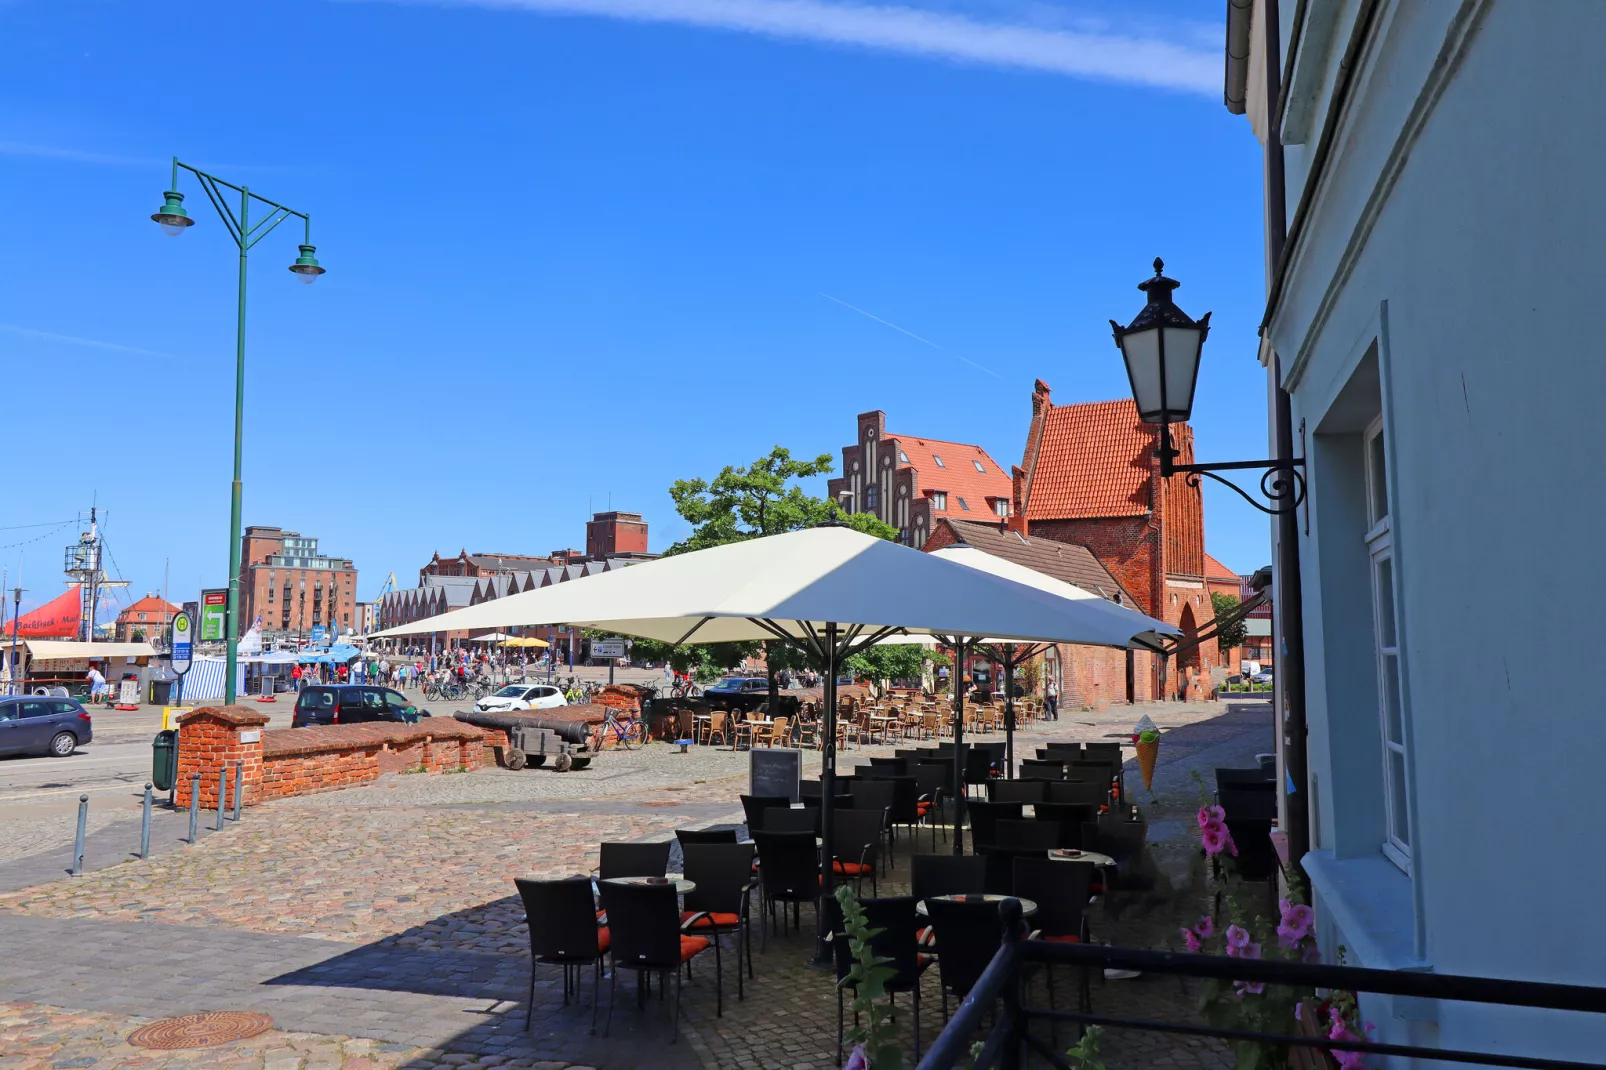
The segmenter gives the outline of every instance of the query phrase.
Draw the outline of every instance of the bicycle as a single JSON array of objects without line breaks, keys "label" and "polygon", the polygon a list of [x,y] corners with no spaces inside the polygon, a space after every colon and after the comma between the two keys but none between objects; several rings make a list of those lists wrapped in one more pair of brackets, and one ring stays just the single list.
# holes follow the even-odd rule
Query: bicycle
[{"label": "bicycle", "polygon": [[644,723],[637,717],[629,716],[621,720],[616,710],[610,707],[599,730],[596,750],[600,751],[611,732],[622,748],[630,751],[634,744],[643,744],[647,741]]},{"label": "bicycle", "polygon": [[671,690],[672,698],[689,698],[701,695],[701,688],[693,681],[688,679],[683,681],[676,681]]}]

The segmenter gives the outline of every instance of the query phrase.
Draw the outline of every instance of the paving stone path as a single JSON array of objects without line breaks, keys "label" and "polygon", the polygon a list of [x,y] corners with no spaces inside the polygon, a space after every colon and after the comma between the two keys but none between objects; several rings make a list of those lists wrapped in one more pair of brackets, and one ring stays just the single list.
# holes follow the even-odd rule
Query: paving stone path
[{"label": "paving stone path", "polygon": [[[666,1004],[654,998],[638,1012],[633,978],[621,977],[608,1036],[588,1033],[593,999],[588,975],[580,998],[566,1007],[557,970],[538,975],[532,1032],[523,1029],[529,974],[527,944],[510,878],[588,873],[601,840],[665,839],[678,826],[739,822],[746,756],[670,755],[668,747],[650,747],[611,763],[619,778],[500,771],[440,777],[400,777],[373,787],[254,807],[240,824],[159,857],[0,894],[0,1001],[0,1061],[0,1068],[238,1066],[278,1070],[494,1066],[562,1068],[825,1067],[833,1065],[837,1007],[828,975],[810,969],[812,911],[803,911],[803,933],[769,939],[743,1001],[735,999],[733,955],[725,955],[725,1016],[714,1014],[713,963],[703,955],[686,987],[679,1041],[671,1044]],[[1184,831],[1193,806],[1189,769],[1248,762],[1271,741],[1265,708],[1170,704],[1145,708],[1168,731],[1149,811],[1153,828]],[[149,1019],[204,1010],[257,1010],[273,1016],[278,1030],[221,1048],[174,1054],[131,1049],[122,1038]],[[1196,911],[1199,889],[1187,886],[1184,879],[1093,917],[1097,937],[1140,946],[1166,946],[1180,918]],[[1132,1033],[1107,1044],[1108,1067],[1223,1068],[1232,1064],[1218,1045]],[[1093,984],[1098,1010],[1128,1016],[1187,1017],[1196,997],[1173,978]],[[1106,714],[1077,713],[1020,734],[1021,753],[1044,739],[1100,739],[1128,730],[1139,712],[1126,707]],[[941,1030],[940,995],[934,969],[923,984],[922,1047]],[[882,893],[906,888],[908,861],[900,852]],[[1159,848],[1185,857],[1192,848],[1185,836]],[[866,747],[845,762],[891,750]]]}]

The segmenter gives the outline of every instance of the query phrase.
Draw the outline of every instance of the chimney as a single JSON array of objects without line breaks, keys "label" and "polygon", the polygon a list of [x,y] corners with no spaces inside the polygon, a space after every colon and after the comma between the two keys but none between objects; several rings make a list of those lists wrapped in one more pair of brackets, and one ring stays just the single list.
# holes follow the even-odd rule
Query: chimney
[{"label": "chimney", "polygon": [[1025,471],[1019,466],[1011,466],[1012,484],[1012,502],[1009,516],[1001,521],[1001,530],[1013,530],[1024,537],[1028,536],[1028,525],[1025,506]]},{"label": "chimney", "polygon": [[1042,410],[1052,406],[1050,399],[1051,387],[1040,379],[1035,379],[1034,384],[1034,392],[1032,402],[1032,410],[1034,417],[1040,414]]}]

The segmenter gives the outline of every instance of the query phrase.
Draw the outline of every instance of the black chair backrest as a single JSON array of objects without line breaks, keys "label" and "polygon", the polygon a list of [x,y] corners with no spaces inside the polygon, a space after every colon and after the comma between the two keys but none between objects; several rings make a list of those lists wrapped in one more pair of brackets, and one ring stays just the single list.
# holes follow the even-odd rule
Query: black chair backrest
[{"label": "black chair backrest", "polygon": [[599,881],[603,909],[607,912],[610,937],[610,953],[616,967],[660,969],[678,967],[680,960],[680,929],[678,896],[674,885],[627,884]]},{"label": "black chair backrest", "polygon": [[966,803],[966,810],[970,817],[973,845],[978,850],[995,842],[997,822],[1002,819],[1020,819],[1023,815],[1023,804],[1019,802],[989,802],[978,800],[973,800]]},{"label": "black chair backrest", "polygon": [[919,760],[915,767],[915,774],[919,790],[922,795],[931,796],[937,788],[941,788],[945,796],[952,796],[952,761],[940,760],[931,761]]},{"label": "black chair backrest", "polygon": [[919,821],[919,811],[918,807],[920,791],[917,779],[911,775],[877,777],[893,786],[893,796],[890,819],[892,824],[912,825]]},{"label": "black chair backrest", "polygon": [[763,812],[764,832],[806,832],[812,835],[820,835],[821,808],[817,806],[797,809],[768,808]]},{"label": "black chair backrest", "polygon": [[933,752],[928,748],[895,748],[895,756],[909,761],[911,769],[913,764],[924,756],[928,756]]},{"label": "black chair backrest", "polygon": [[910,884],[912,896],[918,900],[942,895],[982,893],[985,882],[985,859],[975,855],[955,856],[948,854],[917,854],[912,855]]},{"label": "black chair backrest", "polygon": [[874,863],[877,848],[883,828],[879,814],[869,810],[841,810],[833,813],[834,827],[833,844],[837,861],[858,863],[862,860]]},{"label": "black chair backrest", "polygon": [[596,919],[591,880],[582,877],[554,880],[532,880],[514,878],[527,917],[531,952],[534,957],[579,962],[593,962],[599,955]]},{"label": "black chair backrest", "polygon": [[[873,933],[868,942],[876,957],[884,958],[895,973],[886,983],[889,990],[906,990],[919,982],[917,900],[912,896],[860,899],[867,927]],[[845,929],[840,905],[833,898],[826,901],[828,922],[834,935],[833,944],[838,983],[845,981],[854,963],[850,940],[845,938]]]},{"label": "black chair backrest", "polygon": [[1034,804],[1045,800],[1047,796],[1047,789],[1044,781],[1032,779],[1012,780],[993,779],[988,786],[989,800],[995,802],[1015,802]]},{"label": "black chair backrest", "polygon": [[823,785],[821,781],[817,779],[805,779],[801,781],[801,797],[819,797],[822,793],[823,789]]},{"label": "black chair backrest", "polygon": [[662,877],[666,874],[671,845],[669,841],[647,843],[628,843],[606,842],[601,844],[598,876],[599,880],[620,877],[633,877],[637,876]]},{"label": "black chair backrest", "polygon": [[1044,760],[1024,759],[1020,762],[1020,779],[1065,780],[1066,763],[1062,761],[1053,759]]},{"label": "black chair backrest", "polygon": [[1017,857],[1014,861],[1014,893],[1036,903],[1039,911],[1026,922],[1033,930],[1040,930],[1044,936],[1081,936],[1083,914],[1088,902],[1094,867],[1090,863],[1061,861],[1042,858]]},{"label": "black chair backrest", "polygon": [[1145,846],[1147,826],[1142,822],[1135,822],[1107,817],[1083,825],[1083,848],[1108,855],[1121,864],[1141,855]]},{"label": "black chair backrest", "polygon": [[981,900],[974,902],[927,899],[925,905],[940,953],[938,959],[942,986],[960,997],[968,994],[1001,946],[1004,934],[1004,926],[998,902]]},{"label": "black chair backrest", "polygon": [[1246,881],[1261,881],[1272,880],[1278,872],[1280,862],[1270,838],[1271,819],[1234,818],[1229,814],[1226,823],[1238,852],[1235,862],[1239,876]]},{"label": "black chair backrest", "polygon": [[1217,767],[1214,772],[1217,789],[1248,784],[1274,783],[1273,778],[1267,776],[1263,768],[1239,768]]},{"label": "black chair backrest", "polygon": [[1095,808],[1108,802],[1111,787],[1107,781],[1093,782],[1071,781],[1073,782],[1048,782],[1048,800],[1054,803],[1075,803],[1092,804]]},{"label": "black chair backrest", "polygon": [[972,746],[965,754],[963,770],[964,782],[968,784],[985,784],[990,777],[993,759],[989,752]]},{"label": "black chair backrest", "polygon": [[753,796],[745,795],[739,795],[745,814],[749,830],[764,828],[764,824],[758,813],[763,809],[771,807],[790,807],[791,800],[785,797]]},{"label": "black chair backrest", "polygon": [[677,829],[675,833],[683,851],[688,844],[734,844],[738,842],[737,830],[733,828],[723,829]]},{"label": "black chair backrest", "polygon": [[1058,828],[1056,847],[1082,849],[1082,827],[1084,823],[1096,821],[1098,805],[1090,803],[1038,803],[1034,809],[1034,817],[1038,821]]},{"label": "black chair backrest", "polygon": [[766,897],[783,896],[813,899],[817,897],[819,886],[819,867],[815,836],[810,832],[773,832],[760,830],[752,833],[760,866],[760,878]]},{"label": "black chair backrest", "polygon": [[1058,848],[1060,836],[1058,826],[1048,822],[1020,819],[1001,819],[996,824],[995,837],[991,845],[999,849],[1025,851],[1046,851]]},{"label": "black chair backrest", "polygon": [[1066,779],[1074,781],[1103,783],[1108,786],[1114,778],[1119,767],[1108,762],[1083,760],[1066,763]]},{"label": "black chair backrest", "polygon": [[873,757],[869,759],[869,768],[878,774],[884,774],[892,776],[903,776],[908,774],[908,761],[902,757]]},{"label": "black chair backrest", "polygon": [[1037,748],[1037,759],[1065,762],[1076,760],[1082,760],[1082,744],[1055,744],[1051,743]]},{"label": "black chair backrest", "polygon": [[1094,742],[1084,744],[1082,748],[1085,760],[1103,760],[1119,766],[1123,762],[1122,745],[1117,742]]},{"label": "black chair backrest", "polygon": [[853,809],[872,810],[883,814],[883,824],[890,820],[889,814],[894,802],[895,787],[890,781],[874,779],[860,778],[853,782],[851,793]]},{"label": "black chair backrest", "polygon": [[[837,809],[846,809],[851,808],[851,796],[840,789],[845,786],[840,781],[835,785],[839,790],[833,797],[833,807]],[[802,799],[803,809],[818,811],[823,805],[823,795],[804,795]]]},{"label": "black chair backrest", "polygon": [[685,910],[737,914],[741,913],[745,889],[752,878],[752,864],[757,850],[753,843],[695,844],[683,845],[685,878],[697,886],[684,894]]},{"label": "black chair backrest", "polygon": [[1277,816],[1276,784],[1270,780],[1253,784],[1241,782],[1237,784],[1223,787],[1217,792],[1217,800],[1230,819],[1254,819],[1269,820]]}]

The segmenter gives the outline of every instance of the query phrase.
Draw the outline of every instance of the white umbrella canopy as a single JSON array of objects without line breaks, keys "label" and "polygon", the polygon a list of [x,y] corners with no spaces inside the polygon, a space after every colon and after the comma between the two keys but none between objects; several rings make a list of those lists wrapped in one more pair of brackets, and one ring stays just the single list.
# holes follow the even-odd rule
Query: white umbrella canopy
[{"label": "white umbrella canopy", "polygon": [[470,641],[477,642],[494,643],[506,641],[514,637],[498,632],[493,632],[488,634],[474,637]]},{"label": "white umbrella canopy", "polygon": [[885,630],[948,636],[984,636],[1002,641],[1044,641],[1126,648],[1138,637],[1170,626],[1079,591],[1072,597],[833,525],[735,543],[644,563],[498,599],[375,633],[380,637],[491,627],[567,624],[602,629],[674,643],[704,643],[807,636],[831,622],[867,635]]}]

